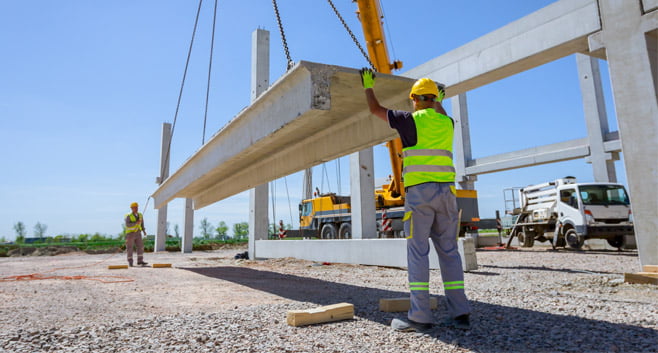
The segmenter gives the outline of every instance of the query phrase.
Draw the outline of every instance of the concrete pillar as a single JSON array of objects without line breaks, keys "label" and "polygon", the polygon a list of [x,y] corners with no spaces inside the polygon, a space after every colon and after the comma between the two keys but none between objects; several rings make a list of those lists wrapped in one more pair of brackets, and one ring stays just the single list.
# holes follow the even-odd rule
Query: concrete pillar
[{"label": "concrete pillar", "polygon": [[308,199],[312,198],[313,194],[312,177],[312,170],[311,168],[307,168],[304,172],[303,181],[303,197],[304,199]]},{"label": "concrete pillar", "polygon": [[[172,125],[169,123],[163,123],[161,142],[161,162],[160,175],[157,179],[158,184],[161,184],[165,179],[169,177],[169,169],[171,133],[171,129]],[[158,209],[158,217],[156,234],[154,248],[154,252],[161,252],[166,250],[166,245],[167,211],[168,206],[165,205]]]},{"label": "concrete pillar", "polygon": [[454,139],[453,148],[453,160],[456,170],[456,180],[462,189],[467,190],[475,190],[476,175],[466,175],[467,162],[472,159],[469,121],[468,117],[466,93],[451,97],[452,117],[455,121]]},{"label": "concrete pillar", "polygon": [[185,207],[184,228],[183,237],[181,245],[181,253],[191,253],[193,249],[193,238],[194,220],[194,216],[193,199],[186,198],[185,203]]},{"label": "concrete pillar", "polygon": [[374,201],[374,165],[373,152],[372,148],[368,148],[350,155],[350,177],[352,225],[352,238],[356,239],[377,238],[375,206]]},{"label": "concrete pillar", "polygon": [[[252,33],[251,92],[251,102],[255,101],[257,97],[269,88],[269,52],[270,48],[269,41],[269,31],[258,29]],[[256,258],[256,251],[255,240],[267,239],[268,231],[268,200],[269,188],[267,182],[250,190],[249,236],[248,245],[248,255],[251,260]]]},{"label": "concrete pillar", "polygon": [[637,246],[641,265],[658,264],[658,218],[655,213],[658,208],[658,115],[658,39],[657,31],[658,17],[656,12],[645,14],[639,0],[599,0],[599,5],[602,24],[602,41],[606,51],[619,127],[620,136],[626,171],[631,196]]},{"label": "concrete pillar", "polygon": [[590,152],[590,156],[586,158],[587,162],[592,164],[594,179],[597,182],[617,182],[616,172],[614,161],[618,159],[618,154],[606,153],[604,149],[604,138],[609,131],[607,116],[602,86],[598,59],[582,54],[576,54],[577,64],[583,104],[585,118],[588,134]]}]

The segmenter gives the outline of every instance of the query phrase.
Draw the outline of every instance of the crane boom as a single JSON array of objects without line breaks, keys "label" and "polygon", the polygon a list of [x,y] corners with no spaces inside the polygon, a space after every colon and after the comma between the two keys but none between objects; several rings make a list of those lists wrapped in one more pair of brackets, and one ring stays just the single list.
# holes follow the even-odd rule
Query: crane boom
[{"label": "crane boom", "polygon": [[[383,17],[379,4],[379,0],[356,0],[358,8],[357,14],[360,20],[366,43],[369,56],[375,66],[375,70],[382,73],[389,74],[394,70],[402,68],[402,61],[396,61],[390,62],[381,20]],[[382,196],[377,201],[377,207],[390,206],[395,206],[403,204],[404,188],[402,184],[402,143],[400,137],[385,143],[388,149],[391,162],[392,172],[392,179],[389,185],[377,193]]]}]

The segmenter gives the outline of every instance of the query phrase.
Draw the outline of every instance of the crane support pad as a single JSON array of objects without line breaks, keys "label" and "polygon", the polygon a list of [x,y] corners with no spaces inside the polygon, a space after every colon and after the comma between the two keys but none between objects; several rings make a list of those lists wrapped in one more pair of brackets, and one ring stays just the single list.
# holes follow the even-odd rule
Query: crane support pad
[{"label": "crane support pad", "polygon": [[[214,135],[175,172],[160,185],[153,195],[155,208],[159,209],[174,198],[190,198],[194,200],[194,208],[198,209],[267,182],[395,138],[397,134],[388,124],[369,113],[358,70],[350,68],[301,61],[297,64]],[[409,78],[378,73],[374,89],[382,106],[392,109],[413,110],[407,95],[414,81]]]}]

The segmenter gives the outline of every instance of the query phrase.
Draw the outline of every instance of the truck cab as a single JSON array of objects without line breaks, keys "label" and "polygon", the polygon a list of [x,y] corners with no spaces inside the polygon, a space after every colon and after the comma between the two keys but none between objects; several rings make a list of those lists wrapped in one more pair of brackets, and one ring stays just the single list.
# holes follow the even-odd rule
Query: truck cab
[{"label": "truck cab", "polygon": [[598,238],[606,239],[610,246],[621,248],[624,244],[625,235],[633,235],[632,215],[630,205],[630,200],[623,185],[607,183],[583,183],[565,185],[559,187],[560,198],[556,208],[559,225],[563,228],[562,232],[568,245],[576,248],[580,248],[585,239]]},{"label": "truck cab", "polygon": [[[512,189],[518,193],[518,198],[512,200],[513,212],[507,212],[508,201],[506,192],[506,213],[513,215],[513,221],[509,227],[510,241],[515,235],[522,247],[532,247],[535,241],[549,241],[553,247],[564,246],[580,249],[587,239],[605,239],[610,246],[620,249],[625,245],[625,236],[634,234],[633,224],[629,197],[623,185],[614,183],[579,183],[572,176],[550,182]],[[520,208],[513,204],[520,201]]]}]

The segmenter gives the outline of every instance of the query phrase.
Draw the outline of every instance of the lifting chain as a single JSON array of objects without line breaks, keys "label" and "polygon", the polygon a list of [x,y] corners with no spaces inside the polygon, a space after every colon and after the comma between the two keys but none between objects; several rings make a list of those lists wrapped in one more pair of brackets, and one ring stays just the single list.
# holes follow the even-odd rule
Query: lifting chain
[{"label": "lifting chain", "polygon": [[371,61],[369,57],[347,24],[333,3],[332,0],[327,0],[329,4],[332,8],[334,12],[345,28],[358,48],[361,52],[364,57],[369,64],[372,69],[375,69],[375,67]]},{"label": "lifting chain", "polygon": [[285,35],[283,26],[278,8],[277,2],[276,0],[272,0],[272,2],[277,20],[280,33],[281,34],[282,42],[286,56],[287,60],[287,70],[289,70],[294,66],[294,62],[292,60],[290,55],[288,46]]}]

